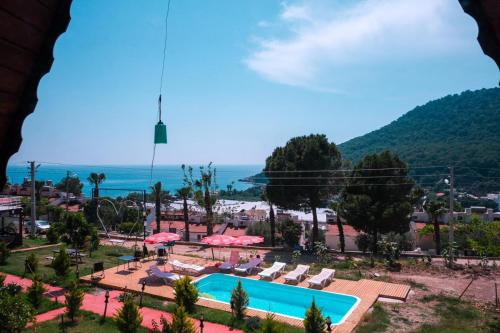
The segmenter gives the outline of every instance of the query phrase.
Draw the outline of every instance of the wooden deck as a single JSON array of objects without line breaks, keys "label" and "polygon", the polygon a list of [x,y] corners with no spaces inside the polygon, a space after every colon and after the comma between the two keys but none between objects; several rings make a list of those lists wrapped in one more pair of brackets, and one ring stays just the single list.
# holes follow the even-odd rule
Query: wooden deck
[{"label": "wooden deck", "polygon": [[[349,315],[345,322],[335,327],[333,332],[338,333],[349,333],[359,324],[367,310],[376,302],[379,297],[395,299],[405,301],[410,289],[409,285],[396,284],[378,281],[363,279],[356,281],[338,279],[334,279],[334,281],[324,288],[325,291],[342,293],[356,296],[360,298],[360,302],[353,312]],[[148,277],[146,271],[156,261],[148,261],[141,263],[141,268],[130,270],[125,265],[110,268],[105,271],[105,277],[97,283],[102,287],[113,289],[126,290],[137,292],[141,291],[141,282]],[[149,278],[144,292],[153,296],[165,298],[169,300],[174,300],[173,288],[158,281]],[[209,260],[172,254],[171,259],[175,258],[187,262],[202,265],[206,267],[205,273],[195,279],[218,271],[214,265],[216,263]],[[226,311],[230,311],[230,305],[203,299],[198,300],[199,305]],[[301,327],[303,326],[302,320],[294,319],[276,315],[277,320]],[[246,314],[265,318],[267,312],[255,310],[248,310]],[[279,277],[272,283],[284,283],[283,277]],[[84,281],[91,282],[91,275],[80,278]],[[305,280],[299,283],[299,286],[307,287],[307,282]],[[258,279],[258,275],[249,276],[249,278]],[[171,266],[167,264],[164,269],[170,270]],[[130,264],[132,268],[134,264]]]}]

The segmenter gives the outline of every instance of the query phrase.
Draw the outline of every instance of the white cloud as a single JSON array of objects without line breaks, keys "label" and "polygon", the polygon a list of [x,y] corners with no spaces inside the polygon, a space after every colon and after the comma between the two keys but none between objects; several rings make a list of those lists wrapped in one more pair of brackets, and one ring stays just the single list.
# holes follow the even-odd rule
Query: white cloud
[{"label": "white cloud", "polygon": [[258,48],[243,61],[249,68],[268,80],[288,85],[305,87],[316,90],[333,91],[343,88],[335,85],[336,69],[355,68],[362,65],[365,71],[371,66],[393,62],[408,62],[450,54],[464,49],[464,38],[463,14],[456,0],[370,0],[354,1],[332,0],[327,1],[310,1],[293,4],[283,4],[282,11],[274,24],[280,25],[286,32],[285,37],[255,37]]}]

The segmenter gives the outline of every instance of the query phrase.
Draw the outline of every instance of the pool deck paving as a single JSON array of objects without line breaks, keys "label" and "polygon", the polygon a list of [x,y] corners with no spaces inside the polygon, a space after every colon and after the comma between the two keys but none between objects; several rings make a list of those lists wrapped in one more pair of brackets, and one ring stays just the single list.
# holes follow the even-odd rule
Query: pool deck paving
[{"label": "pool deck paving", "polygon": [[[105,292],[102,291],[96,294],[85,293],[81,310],[92,312],[98,315],[104,314],[105,300]],[[140,312],[143,318],[142,326],[152,330],[152,320],[155,320],[159,325],[159,321],[162,316],[171,323],[172,317],[170,313],[146,307],[141,307]],[[106,317],[113,317],[122,306],[122,303],[118,300],[123,291],[115,290],[111,290],[110,294]],[[205,321],[204,326],[204,333],[243,333],[242,331],[234,329],[224,325],[209,322]],[[43,296],[50,298],[64,304],[64,291],[62,288],[44,284],[47,290]],[[5,284],[15,283],[21,286],[25,290],[32,284],[31,279],[21,277],[9,274],[1,273],[6,276]],[[44,321],[53,320],[67,310],[63,307],[40,314],[36,316],[36,323],[40,323]],[[199,324],[198,320],[192,319],[195,326],[199,332]]]},{"label": "pool deck paving", "polygon": [[[342,324],[334,326],[333,333],[350,333],[361,322],[364,315],[377,300],[381,297],[405,301],[411,286],[365,279],[356,281],[339,279],[335,279],[323,289],[324,291],[342,293],[356,296],[360,298],[358,305]],[[166,285],[161,281],[148,277],[146,270],[157,262],[153,260],[140,262],[140,266],[136,269],[128,269],[126,265],[105,269],[105,277],[99,280],[92,281],[90,275],[80,279],[87,282],[93,282],[104,288],[141,292],[142,281],[146,281],[145,293],[154,296],[164,298],[168,300],[174,300],[174,295],[172,287]],[[200,275],[192,278],[195,280],[212,273],[218,272],[215,261],[208,259],[199,258],[175,254],[171,254],[169,260],[177,259],[187,263],[200,265],[206,267],[205,271]],[[207,307],[226,311],[230,311],[230,305],[205,299],[200,299],[197,304]],[[303,327],[303,320],[282,316],[275,313],[275,319],[295,326]],[[265,318],[267,312],[251,309],[247,309],[247,315]],[[308,287],[307,279],[303,279],[297,286]],[[167,263],[163,266],[163,270],[172,271],[171,265]],[[273,283],[285,283],[282,276],[274,280]],[[251,275],[247,278],[259,279],[258,275]]]}]

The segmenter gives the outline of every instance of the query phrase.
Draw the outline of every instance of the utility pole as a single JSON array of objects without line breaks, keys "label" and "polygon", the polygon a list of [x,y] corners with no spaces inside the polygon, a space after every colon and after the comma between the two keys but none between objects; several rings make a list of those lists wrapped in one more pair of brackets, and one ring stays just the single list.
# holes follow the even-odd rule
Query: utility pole
[{"label": "utility pole", "polygon": [[449,191],[450,197],[449,208],[450,212],[449,221],[449,235],[450,257],[450,262],[453,263],[454,257],[453,249],[454,235],[454,168],[455,167],[451,166],[449,167],[450,171],[450,193]]},{"label": "utility pole", "polygon": [[33,238],[35,235],[35,230],[36,224],[35,226],[36,216],[36,189],[35,185],[36,175],[35,176],[36,170],[35,161],[29,161],[30,165],[31,185],[31,226],[30,233]]}]

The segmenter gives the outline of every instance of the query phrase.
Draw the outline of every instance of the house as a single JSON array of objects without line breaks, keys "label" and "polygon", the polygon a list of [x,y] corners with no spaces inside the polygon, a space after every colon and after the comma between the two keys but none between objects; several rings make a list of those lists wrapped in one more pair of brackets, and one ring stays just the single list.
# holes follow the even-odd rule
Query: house
[{"label": "house", "polygon": [[[181,236],[181,239],[184,240],[185,223],[183,221],[169,220],[162,220],[160,223],[160,228],[162,232],[168,232],[175,233]],[[206,224],[190,223],[189,226],[189,232],[190,234],[189,241],[198,242],[203,238],[207,236],[207,228]],[[213,224],[213,233],[216,234],[220,233],[224,227],[224,225],[218,224]]]},{"label": "house", "polygon": [[[359,232],[355,230],[351,225],[343,224],[343,228],[345,241],[345,251],[357,251],[359,250],[356,244],[356,238],[359,234]],[[332,249],[336,250],[340,250],[340,245],[339,234],[338,229],[336,225],[328,225],[328,229],[325,233],[325,241],[327,246]]]}]

